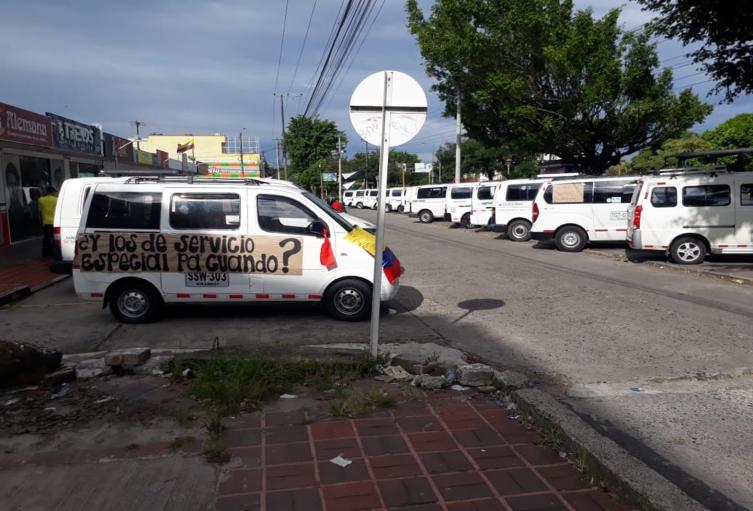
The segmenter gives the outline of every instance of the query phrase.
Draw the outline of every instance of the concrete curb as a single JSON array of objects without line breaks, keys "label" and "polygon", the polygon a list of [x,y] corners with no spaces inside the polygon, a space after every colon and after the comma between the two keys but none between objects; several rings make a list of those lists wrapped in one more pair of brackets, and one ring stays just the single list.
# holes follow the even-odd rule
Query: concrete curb
[{"label": "concrete curb", "polygon": [[533,422],[547,430],[555,430],[563,440],[565,450],[577,452],[579,460],[585,455],[585,465],[609,485],[610,490],[615,491],[638,509],[657,511],[672,511],[680,509],[685,511],[706,510],[704,506],[692,499],[671,482],[630,454],[612,440],[601,435],[573,412],[550,395],[538,389],[523,389],[512,392],[512,399],[524,413],[531,416]]},{"label": "concrete curb", "polygon": [[[743,277],[732,275],[714,273],[710,271],[698,270],[687,267],[677,266],[664,262],[648,260],[643,260],[640,264],[651,266],[659,269],[690,274],[698,276],[720,280],[740,285],[749,285],[753,286],[753,278]],[[623,260],[625,256],[606,253],[591,249],[586,249],[583,253],[616,260]]]},{"label": "concrete curb", "polygon": [[0,306],[4,306],[23,299],[39,291],[47,288],[57,283],[70,277],[70,275],[61,275],[39,286],[32,287],[27,285],[20,286],[4,293],[0,294]]}]

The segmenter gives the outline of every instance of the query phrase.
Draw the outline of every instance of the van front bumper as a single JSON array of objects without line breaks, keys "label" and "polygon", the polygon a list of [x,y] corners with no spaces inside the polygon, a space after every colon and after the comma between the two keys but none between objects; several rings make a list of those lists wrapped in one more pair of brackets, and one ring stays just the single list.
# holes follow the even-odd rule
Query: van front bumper
[{"label": "van front bumper", "polygon": [[530,234],[532,239],[536,241],[548,242],[553,240],[555,235],[554,231],[550,232],[541,232],[531,231]]}]

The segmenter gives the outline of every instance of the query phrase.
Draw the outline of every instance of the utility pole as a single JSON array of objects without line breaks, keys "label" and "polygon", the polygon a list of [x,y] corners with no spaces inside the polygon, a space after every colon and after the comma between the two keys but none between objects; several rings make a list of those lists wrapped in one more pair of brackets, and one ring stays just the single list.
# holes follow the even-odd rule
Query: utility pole
[{"label": "utility pole", "polygon": [[240,160],[241,166],[242,176],[245,177],[245,171],[243,155],[243,130],[242,130],[239,135],[240,145]]},{"label": "utility pole", "polygon": [[338,192],[338,199],[341,204],[343,199],[342,196],[342,154],[341,137],[342,136],[338,135]]},{"label": "utility pole", "polygon": [[286,128],[285,127],[284,100],[284,95],[279,93],[280,101],[280,105],[281,125],[282,131],[281,148],[282,166],[283,164],[284,177],[287,181],[287,162],[286,153],[285,132]]},{"label": "utility pole", "polygon": [[136,144],[137,150],[140,150],[140,127],[143,123],[137,120],[134,122],[136,130]]},{"label": "utility pole", "polygon": [[458,89],[456,100],[456,140],[455,163],[455,184],[460,183],[461,177],[461,110],[460,112],[461,104],[461,94]]},{"label": "utility pole", "polygon": [[277,179],[280,179],[280,146],[279,139],[274,139],[276,144],[276,161]]}]

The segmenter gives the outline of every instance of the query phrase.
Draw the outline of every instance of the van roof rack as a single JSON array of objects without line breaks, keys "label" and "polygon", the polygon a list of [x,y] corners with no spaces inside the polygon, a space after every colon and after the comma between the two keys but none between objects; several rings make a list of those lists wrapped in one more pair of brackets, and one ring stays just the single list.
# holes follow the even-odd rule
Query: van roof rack
[{"label": "van roof rack", "polygon": [[683,152],[672,155],[678,159],[678,164],[680,167],[684,167],[684,163],[688,160],[695,158],[703,158],[716,159],[724,157],[740,155],[753,153],[753,148],[735,148],[733,149],[693,152]]},{"label": "van roof rack", "polygon": [[153,176],[137,176],[129,178],[124,182],[129,184],[152,183],[173,183],[196,184],[233,184],[256,185],[268,185],[272,183],[255,178],[216,178],[190,175],[186,176],[177,176],[155,175]]},{"label": "van roof rack", "polygon": [[703,174],[710,174],[727,173],[728,171],[725,166],[721,165],[710,167],[705,168],[701,167],[677,167],[660,169],[652,172],[652,175],[657,176],[669,176]]}]

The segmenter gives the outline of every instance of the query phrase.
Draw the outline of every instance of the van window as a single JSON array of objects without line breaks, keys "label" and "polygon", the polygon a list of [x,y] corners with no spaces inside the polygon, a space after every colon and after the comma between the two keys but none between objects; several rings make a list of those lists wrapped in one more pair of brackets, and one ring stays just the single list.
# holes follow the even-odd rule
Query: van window
[{"label": "van window", "polygon": [[400,189],[395,189],[391,191],[391,196],[394,197],[401,197],[402,195],[402,190]]},{"label": "van window", "polygon": [[596,181],[594,186],[592,203],[597,204],[629,203],[632,197],[635,183],[622,181]]},{"label": "van window", "polygon": [[593,182],[579,183],[559,183],[551,184],[546,188],[543,199],[550,204],[580,204],[592,202]]},{"label": "van window", "polygon": [[374,197],[376,197],[378,194],[378,190],[373,190],[369,192],[369,196]]},{"label": "van window", "polygon": [[533,201],[541,185],[542,184],[524,184],[520,185],[509,185],[507,188],[506,196],[505,200],[509,202],[518,201]]},{"label": "van window", "polygon": [[356,197],[362,197],[364,196],[364,192],[362,191],[356,191],[355,194]]},{"label": "van window", "polygon": [[175,229],[208,229],[231,230],[238,229],[240,225],[240,216],[241,204],[239,195],[232,193],[177,193],[172,195],[171,200],[169,218],[170,226]]},{"label": "van window", "polygon": [[677,191],[675,187],[657,187],[652,189],[651,196],[651,205],[656,208],[673,207],[677,206]]},{"label": "van window", "polygon": [[493,197],[492,190],[493,192],[493,187],[480,187],[478,190],[477,194],[477,198],[480,200],[485,200],[492,199]]},{"label": "van window", "polygon": [[86,228],[117,229],[139,229],[158,230],[160,226],[161,204],[162,195],[159,191],[154,193],[146,192],[104,192],[98,191],[93,194],[87,218]]},{"label": "van window", "polygon": [[691,186],[683,188],[683,205],[691,207],[710,207],[725,206],[729,205],[731,201],[730,196],[730,187],[727,185],[707,185],[703,186]]},{"label": "van window", "polygon": [[456,187],[451,189],[451,199],[471,199],[472,195],[473,188],[469,187]]},{"label": "van window", "polygon": [[288,197],[269,195],[259,195],[257,199],[258,221],[261,229],[268,232],[297,234],[304,235],[309,234],[308,229],[309,224],[318,218],[307,208],[298,202]]},{"label": "van window", "polygon": [[345,197],[351,197],[353,194],[353,192],[347,191],[344,194]]},{"label": "van window", "polygon": [[446,191],[444,187],[435,187],[431,188],[422,188],[418,189],[417,194],[417,199],[423,199],[444,198],[446,194]]},{"label": "van window", "polygon": [[741,184],[740,189],[740,206],[753,206],[753,184]]},{"label": "van window", "polygon": [[354,226],[352,225],[327,203],[317,196],[309,192],[303,192],[304,196],[315,204],[326,214],[334,220],[347,231],[351,231]]}]

